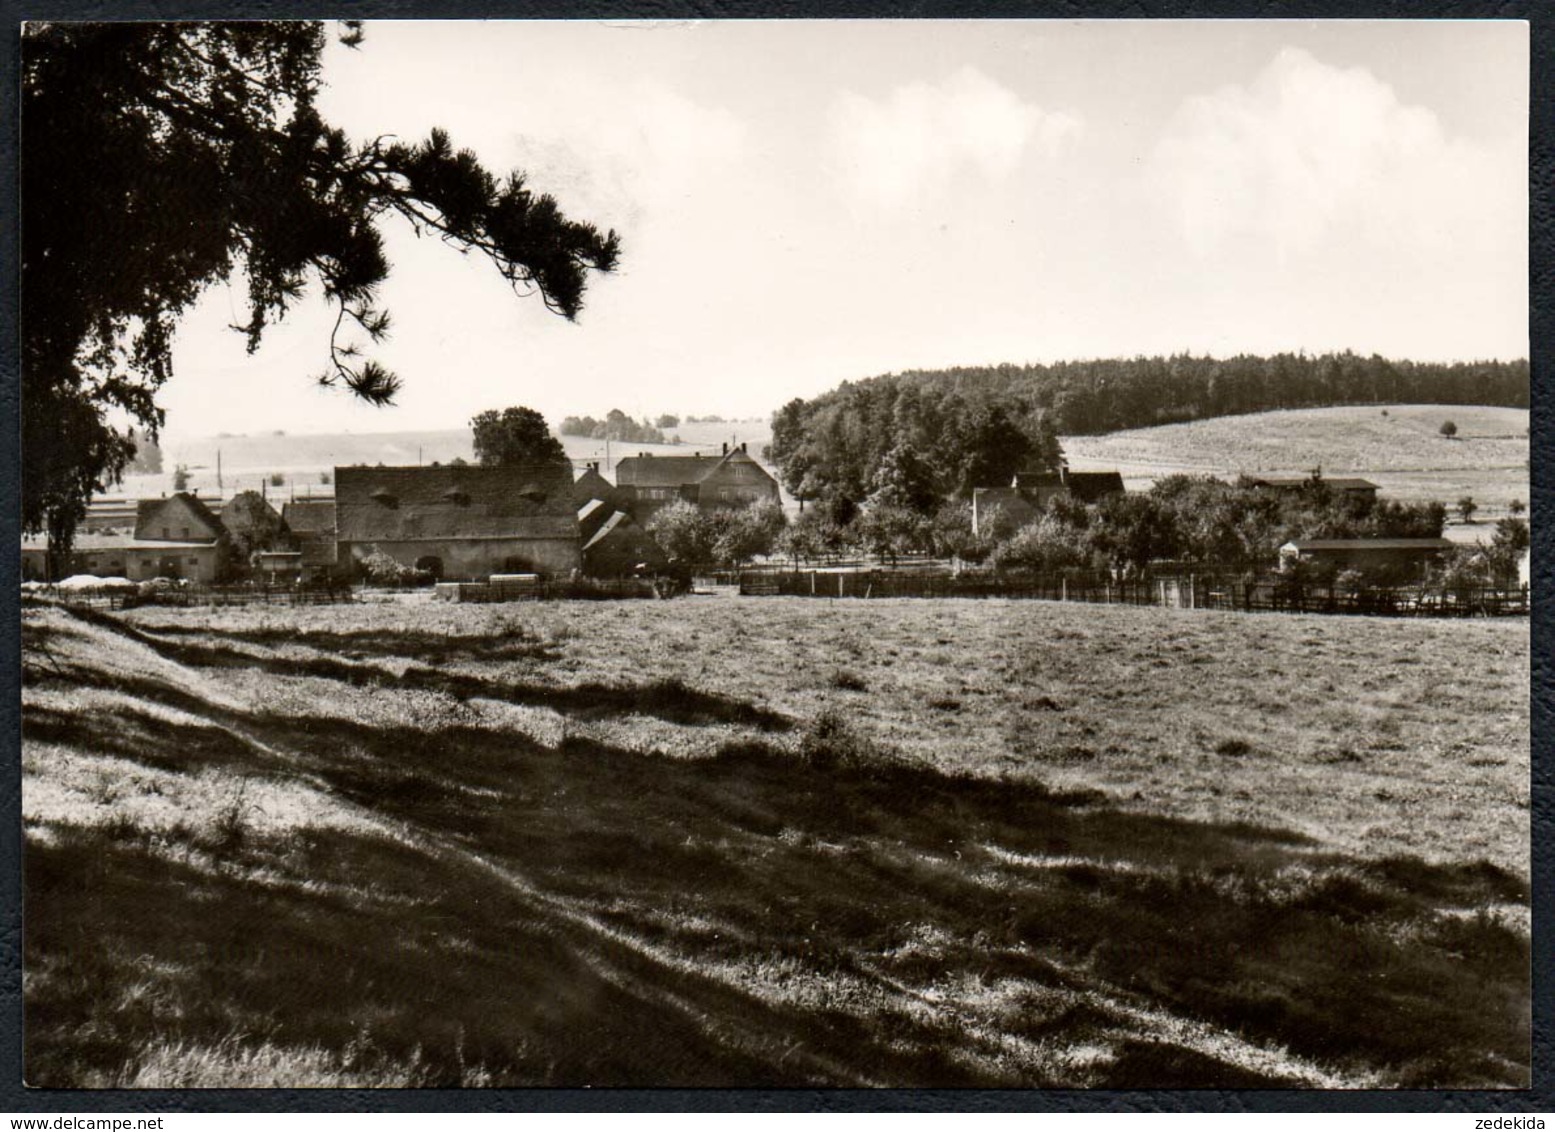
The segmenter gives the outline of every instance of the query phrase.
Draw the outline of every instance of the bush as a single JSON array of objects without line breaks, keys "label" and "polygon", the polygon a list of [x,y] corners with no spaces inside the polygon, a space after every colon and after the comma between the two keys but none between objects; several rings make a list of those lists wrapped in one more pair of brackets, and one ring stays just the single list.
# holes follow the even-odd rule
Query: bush
[{"label": "bush", "polygon": [[856,731],[840,711],[828,707],[814,719],[801,738],[798,755],[802,764],[816,770],[859,770],[880,766],[883,760],[882,752],[868,737]]},{"label": "bush", "polygon": [[1451,419],[1443,422],[1439,429],[1440,435],[1450,439],[1455,438],[1458,432],[1458,427]]},{"label": "bush", "polygon": [[430,573],[407,566],[373,546],[358,560],[357,568],[368,583],[377,585],[394,586],[417,584],[430,580]]}]

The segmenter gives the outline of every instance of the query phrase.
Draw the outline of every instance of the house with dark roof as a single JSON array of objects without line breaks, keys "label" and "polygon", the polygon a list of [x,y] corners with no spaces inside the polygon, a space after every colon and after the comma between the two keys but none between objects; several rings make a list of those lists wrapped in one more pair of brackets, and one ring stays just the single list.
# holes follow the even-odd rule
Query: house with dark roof
[{"label": "house with dark roof", "polygon": [[677,501],[686,501],[705,509],[738,508],[760,501],[780,501],[780,491],[776,480],[749,454],[744,444],[731,448],[726,444],[721,455],[660,456],[644,453],[620,460],[615,470],[619,501],[639,523],[646,523],[653,513]]},{"label": "house with dark roof", "polygon": [[376,551],[440,579],[475,580],[499,573],[568,574],[581,566],[579,531],[570,464],[535,466],[338,467],[335,472],[335,512],[338,562],[344,567]]},{"label": "house with dark roof", "polygon": [[1373,502],[1379,490],[1378,485],[1365,479],[1349,477],[1321,477],[1308,474],[1304,476],[1248,476],[1245,480],[1253,486],[1269,490],[1289,492],[1300,491],[1319,483],[1331,491]]},{"label": "house with dark roof", "polygon": [[573,501],[581,508],[592,500],[596,500],[618,505],[620,501],[620,494],[616,486],[601,474],[599,462],[591,462],[586,464],[584,471],[573,483]]},{"label": "house with dark roof", "polygon": [[975,488],[973,494],[973,530],[978,534],[996,519],[1003,528],[1019,528],[1034,520],[1056,497],[1067,496],[1087,505],[1098,503],[1110,496],[1123,494],[1126,488],[1118,471],[1070,471],[1066,464],[1055,471],[1017,472],[1008,487]]},{"label": "house with dark roof", "polygon": [[335,572],[338,563],[336,533],[336,504],[333,498],[296,500],[283,504],[282,519],[289,532],[290,543],[301,556],[299,566],[302,576],[311,578],[326,577]]}]

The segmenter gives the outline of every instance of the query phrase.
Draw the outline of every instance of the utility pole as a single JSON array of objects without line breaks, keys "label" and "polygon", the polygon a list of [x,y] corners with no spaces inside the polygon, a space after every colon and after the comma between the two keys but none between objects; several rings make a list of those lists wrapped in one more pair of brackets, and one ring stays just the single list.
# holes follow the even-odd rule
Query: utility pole
[{"label": "utility pole", "polygon": [[222,456],[221,449],[218,447],[217,460],[217,470],[218,492],[220,494],[224,488],[222,470]]}]

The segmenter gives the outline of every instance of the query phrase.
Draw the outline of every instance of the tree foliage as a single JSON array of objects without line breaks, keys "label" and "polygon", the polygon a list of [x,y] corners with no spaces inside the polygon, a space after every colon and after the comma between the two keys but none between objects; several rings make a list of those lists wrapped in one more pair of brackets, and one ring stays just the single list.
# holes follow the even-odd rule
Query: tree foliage
[{"label": "tree foliage", "polygon": [[[338,311],[320,384],[343,386],[371,403],[388,403],[400,385],[397,377],[361,352],[365,344],[383,339],[391,324],[376,295],[389,270],[378,225],[392,215],[460,250],[484,255],[508,284],[571,319],[580,311],[588,272],[615,268],[618,237],[564,217],[553,197],[532,192],[519,172],[497,178],[439,129],[417,144],[381,138],[357,144],[323,121],[315,106],[327,30],[316,22],[251,21],[222,23],[33,24],[26,27],[22,53],[22,202],[23,526],[69,538],[90,494],[119,478],[133,454],[126,418],[154,438],[164,418],[155,393],[170,377],[176,323],[209,285],[239,274],[247,285],[247,314],[238,329],[255,351],[266,328],[316,285]],[[346,38],[360,41],[360,28],[347,27]]]},{"label": "tree foliage", "polygon": [[256,552],[275,548],[285,530],[285,526],[280,516],[258,491],[246,490],[233,497],[221,508],[221,522],[228,535],[233,556],[237,562],[247,565]]},{"label": "tree foliage", "polygon": [[533,409],[520,406],[497,411],[488,409],[471,419],[475,460],[483,466],[571,465],[562,443],[553,436],[543,416]]},{"label": "tree foliage", "polygon": [[661,424],[656,426],[645,419],[639,423],[619,409],[611,409],[601,421],[589,416],[569,416],[563,419],[560,429],[562,435],[623,442],[659,444],[666,443],[662,427],[674,427]]},{"label": "tree foliage", "polygon": [[775,412],[769,456],[790,493],[806,501],[836,492],[862,503],[886,454],[907,443],[930,463],[938,498],[968,497],[973,488],[1008,484],[1013,471],[1055,468],[1060,460],[1058,434],[1080,435],[1267,410],[1387,402],[1529,406],[1528,362],[1418,363],[1344,354],[1108,359],[1025,366],[958,367],[891,374],[850,382],[811,400],[794,399]]},{"label": "tree foliage", "polygon": [[706,510],[685,501],[679,501],[656,512],[648,521],[648,528],[674,566],[687,571],[717,567],[737,567],[758,556],[771,554],[778,546],[787,521],[778,503],[769,500],[755,502],[745,507]]}]

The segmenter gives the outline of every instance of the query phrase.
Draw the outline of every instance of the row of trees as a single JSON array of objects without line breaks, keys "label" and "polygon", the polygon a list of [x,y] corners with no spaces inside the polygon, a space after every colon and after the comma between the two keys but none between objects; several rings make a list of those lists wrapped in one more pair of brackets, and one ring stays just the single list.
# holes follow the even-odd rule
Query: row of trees
[{"label": "row of trees", "polygon": [[1113,359],[1026,366],[968,367],[906,372],[847,383],[812,400],[794,399],[775,414],[769,455],[789,492],[804,501],[839,496],[860,504],[878,490],[883,473],[908,480],[908,503],[917,510],[930,511],[946,498],[968,497],[972,488],[1006,482],[1013,471],[1057,466],[1059,434],[1087,434],[1233,414],[1318,406],[1387,402],[1528,406],[1528,362],[1417,363],[1345,354]]},{"label": "row of trees", "polygon": [[1105,569],[1131,576],[1149,572],[1152,563],[1164,561],[1255,571],[1274,565],[1280,545],[1297,538],[1440,537],[1447,514],[1441,503],[1413,505],[1336,492],[1319,478],[1298,492],[1272,492],[1243,481],[1232,484],[1203,477],[1175,476],[1159,481],[1151,491],[1110,497],[1091,507],[1064,495],[1055,499],[1034,519],[1021,525],[1010,515],[983,513],[974,529],[971,503],[953,499],[928,512],[900,506],[866,505],[846,515],[841,508],[811,507],[777,534],[770,553],[804,562],[850,553],[873,555],[887,561],[910,555],[952,557],[1006,571],[1049,573],[1072,569]]},{"label": "row of trees", "polygon": [[[664,444],[666,440],[663,428],[678,425],[678,419],[666,415],[660,417],[660,425],[656,426],[645,417],[640,423],[618,409],[611,409],[601,421],[589,416],[569,416],[563,419],[560,428],[561,435],[634,443]],[[665,420],[673,423],[664,424]]]}]

